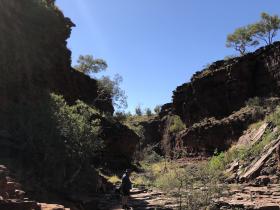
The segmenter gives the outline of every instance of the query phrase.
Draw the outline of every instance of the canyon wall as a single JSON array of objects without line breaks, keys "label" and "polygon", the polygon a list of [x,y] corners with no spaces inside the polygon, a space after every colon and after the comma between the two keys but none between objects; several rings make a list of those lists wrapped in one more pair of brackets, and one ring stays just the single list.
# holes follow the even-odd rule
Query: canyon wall
[{"label": "canyon wall", "polygon": [[[15,104],[20,104],[23,106],[29,103],[37,103],[46,92],[54,92],[63,95],[68,102],[72,104],[77,98],[93,105],[98,94],[97,81],[71,68],[71,52],[67,47],[67,39],[70,37],[71,29],[74,25],[69,18],[65,17],[59,9],[55,7],[52,1],[24,0],[0,0],[0,28],[1,32],[0,37],[0,75],[0,99],[1,103],[0,110],[1,115],[6,114],[7,118],[11,113],[6,113],[9,108]],[[98,107],[103,111],[112,113],[113,109],[112,102],[108,100],[106,105],[103,104]]]},{"label": "canyon wall", "polygon": [[[75,26],[69,18],[65,17],[61,11],[56,7],[53,0],[0,0],[0,114],[0,160],[16,171],[21,167],[22,177],[29,176],[31,180],[40,180],[38,187],[49,189],[58,193],[64,192],[73,193],[89,190],[95,192],[97,177],[96,167],[100,165],[105,167],[119,161],[118,168],[123,169],[129,166],[138,141],[137,135],[126,127],[111,119],[114,110],[111,98],[99,101],[97,81],[71,68],[71,52],[67,47],[67,40],[70,36],[71,28]],[[104,141],[103,158],[98,162],[99,154],[92,154],[98,157],[94,160],[83,160],[82,164],[74,157],[67,157],[66,149],[71,146],[67,145],[67,139],[58,128],[51,113],[50,100],[50,93],[55,93],[63,96],[68,104],[72,105],[76,100],[80,100],[97,109],[99,114],[90,118],[89,124],[94,121],[100,121],[100,133],[98,137]],[[65,105],[61,108],[68,109]],[[36,190],[35,195],[39,195]]]},{"label": "canyon wall", "polygon": [[[167,104],[162,111],[161,117],[168,115],[166,112],[166,106],[174,114],[178,115],[186,125],[187,128],[176,136],[176,145],[172,148],[178,152],[182,150],[189,155],[211,155],[216,150],[226,150],[236,141],[248,125],[263,118],[269,109],[279,104],[278,98],[280,93],[280,41],[273,44],[259,49],[244,56],[215,62],[202,71],[194,74],[190,82],[180,85],[173,93],[173,101],[171,105]],[[262,110],[256,107],[246,108],[246,102],[252,97],[258,97],[263,101]]]},{"label": "canyon wall", "polygon": [[256,52],[248,54],[242,57],[235,58],[228,60],[224,60],[215,62],[208,68],[194,74],[189,83],[186,83],[176,88],[173,95],[173,104],[174,112],[182,118],[185,123],[189,126],[205,118],[214,117],[218,119],[221,119],[244,106],[246,101],[250,98],[257,96],[261,97],[278,96],[280,92],[280,43],[277,42],[272,45],[258,49]]}]

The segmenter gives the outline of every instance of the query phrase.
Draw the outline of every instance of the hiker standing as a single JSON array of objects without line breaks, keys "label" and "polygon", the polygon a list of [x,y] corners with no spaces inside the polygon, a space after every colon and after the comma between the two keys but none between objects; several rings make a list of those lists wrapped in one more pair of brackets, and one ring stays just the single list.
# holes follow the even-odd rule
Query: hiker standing
[{"label": "hiker standing", "polygon": [[122,207],[123,209],[127,209],[129,208],[128,205],[128,198],[130,194],[130,190],[132,189],[132,184],[129,177],[131,173],[131,170],[130,169],[126,169],[126,170],[123,176],[122,177],[121,189],[122,197]]}]

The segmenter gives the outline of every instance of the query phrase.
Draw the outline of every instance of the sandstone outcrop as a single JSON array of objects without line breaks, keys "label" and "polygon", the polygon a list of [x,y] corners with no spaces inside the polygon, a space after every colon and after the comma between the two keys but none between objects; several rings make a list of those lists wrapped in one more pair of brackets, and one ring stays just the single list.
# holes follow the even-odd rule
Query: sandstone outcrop
[{"label": "sandstone outcrop", "polygon": [[104,140],[105,145],[105,149],[102,156],[100,156],[99,164],[106,166],[112,169],[124,169],[130,167],[130,163],[135,152],[137,146],[139,142],[139,137],[131,130],[126,126],[118,122],[112,122],[103,118],[101,123],[102,125],[102,131],[101,136]]},{"label": "sandstone outcrop", "polygon": [[193,125],[177,135],[176,140],[176,147],[179,149],[184,149],[188,155],[196,156],[200,154],[205,155],[211,155],[216,150],[221,151],[225,150],[229,148],[233,142],[236,142],[248,125],[262,117],[255,109],[250,108],[246,107],[228,117],[218,120],[214,118],[207,118],[200,122]]},{"label": "sandstone outcrop", "polygon": [[215,117],[216,119],[220,119],[230,115],[233,111],[237,111],[244,106],[246,101],[250,98],[257,96],[261,97],[276,96],[280,94],[279,87],[280,51],[280,42],[276,42],[272,45],[268,46],[259,49],[253,53],[250,53],[244,56],[227,60],[223,60],[215,62],[208,68],[194,74],[190,82],[177,87],[173,95],[173,108],[175,113],[181,117],[184,121],[189,126],[206,118]]},{"label": "sandstone outcrop", "polygon": [[176,135],[175,133],[170,131],[170,127],[172,123],[172,118],[173,120],[174,116],[170,110],[169,108],[160,113],[159,116],[151,117],[150,119],[141,121],[142,122],[130,122],[129,124],[138,130],[140,130],[140,138],[141,138],[138,146],[138,150],[141,152],[144,148],[148,147],[152,147],[154,151],[161,155],[165,155],[171,157],[174,155],[175,141]]},{"label": "sandstone outcrop", "polygon": [[[252,110],[245,110],[246,102],[251,98],[256,97],[263,98],[278,97],[280,93],[279,77],[280,67],[280,42],[276,42],[269,46],[263,47],[254,52],[241,57],[225,60],[215,62],[207,68],[193,75],[191,81],[180,86],[173,92],[173,102],[162,107],[166,107],[162,112],[163,116],[170,112],[174,114],[179,115],[188,128],[183,132],[177,135],[176,140],[177,149],[181,149],[188,150],[191,155],[195,155],[203,153],[210,154],[216,149],[221,150],[225,150],[233,143],[237,141],[239,137],[249,124],[262,118],[268,112],[262,113],[257,113]],[[276,103],[272,102],[271,104],[267,103],[264,107],[273,107],[280,101],[276,99]]]}]

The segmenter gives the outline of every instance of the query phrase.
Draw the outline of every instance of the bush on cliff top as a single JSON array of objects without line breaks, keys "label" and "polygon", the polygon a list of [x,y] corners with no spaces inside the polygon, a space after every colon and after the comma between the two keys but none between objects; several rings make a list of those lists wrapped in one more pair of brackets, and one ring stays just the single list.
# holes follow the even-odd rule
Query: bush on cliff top
[{"label": "bush on cliff top", "polygon": [[228,35],[226,45],[227,47],[231,47],[240,52],[241,55],[245,55],[247,52],[247,48],[250,47],[256,46],[261,43],[259,42],[263,42],[267,45],[273,44],[273,40],[277,34],[277,32],[280,28],[280,19],[278,15],[275,15],[271,16],[265,12],[261,13],[261,20],[256,23],[247,25],[248,26],[241,27],[235,30],[234,33]]}]

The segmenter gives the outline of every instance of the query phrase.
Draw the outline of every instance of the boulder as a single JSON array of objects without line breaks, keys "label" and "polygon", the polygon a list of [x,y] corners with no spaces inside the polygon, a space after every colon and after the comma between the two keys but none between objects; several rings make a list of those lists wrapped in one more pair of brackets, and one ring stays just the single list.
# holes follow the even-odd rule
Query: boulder
[{"label": "boulder", "polygon": [[261,186],[267,186],[271,181],[269,176],[259,176],[257,177],[255,183],[256,181],[256,185]]}]

